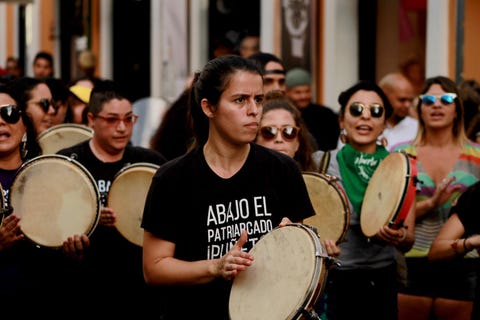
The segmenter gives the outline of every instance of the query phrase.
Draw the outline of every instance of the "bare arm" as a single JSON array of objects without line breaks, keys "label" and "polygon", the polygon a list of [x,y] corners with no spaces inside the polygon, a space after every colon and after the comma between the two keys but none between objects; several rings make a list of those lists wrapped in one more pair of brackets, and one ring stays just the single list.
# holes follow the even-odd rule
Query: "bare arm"
[{"label": "bare arm", "polygon": [[[463,246],[464,238],[460,238],[464,235],[465,229],[457,214],[452,214],[443,226],[432,243],[431,246],[428,257],[431,260],[441,260],[454,258],[464,254],[467,252]],[[480,247],[480,236],[475,236],[469,239],[477,238],[475,247]],[[472,249],[474,248],[474,244],[472,240],[471,243],[466,243],[467,248]]]},{"label": "bare arm", "polygon": [[155,237],[152,233],[144,231],[143,254],[143,266],[144,276],[147,283],[153,285],[191,285],[207,283],[212,281],[216,278],[221,277],[225,279],[230,279],[252,264],[254,257],[250,254],[241,250],[247,239],[247,234],[245,230],[239,239],[229,252],[219,259],[192,261],[185,261],[174,258],[175,244],[169,241]]}]

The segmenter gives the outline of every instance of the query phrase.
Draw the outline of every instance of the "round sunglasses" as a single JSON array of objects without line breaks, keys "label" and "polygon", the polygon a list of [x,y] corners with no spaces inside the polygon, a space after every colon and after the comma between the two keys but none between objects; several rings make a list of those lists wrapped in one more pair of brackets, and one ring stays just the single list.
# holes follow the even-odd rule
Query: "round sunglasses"
[{"label": "round sunglasses", "polygon": [[376,118],[381,118],[384,112],[384,107],[378,104],[372,104],[368,106],[365,105],[359,102],[354,102],[350,105],[349,110],[350,114],[354,117],[358,117],[362,115],[365,109],[369,109],[371,117]]},{"label": "round sunglasses", "polygon": [[275,138],[277,135],[280,131],[283,138],[284,140],[290,141],[296,138],[297,137],[300,130],[300,128],[293,126],[285,126],[280,128],[272,126],[265,126],[261,127],[259,132],[263,139],[267,140],[271,140]]}]

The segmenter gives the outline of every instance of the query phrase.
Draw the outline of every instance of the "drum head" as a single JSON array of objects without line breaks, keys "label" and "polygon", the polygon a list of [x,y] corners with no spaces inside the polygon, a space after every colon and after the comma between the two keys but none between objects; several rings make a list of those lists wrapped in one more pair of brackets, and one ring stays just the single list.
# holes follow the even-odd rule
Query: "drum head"
[{"label": "drum head", "polygon": [[69,147],[81,142],[89,139],[93,137],[93,129],[84,125],[76,124],[71,124],[67,123],[65,124],[60,124],[52,127],[42,132],[38,137],[38,142],[42,149],[42,154],[53,154],[57,153],[61,149]]},{"label": "drum head", "polygon": [[235,277],[229,299],[229,311],[231,320],[256,319],[262,320],[291,319],[296,318],[297,312],[303,310],[310,311],[323,290],[325,278],[327,272],[324,260],[318,255],[324,252],[317,235],[308,228],[299,224],[291,224],[274,230],[262,237],[250,251],[254,256],[253,264]]},{"label": "drum head", "polygon": [[336,181],[334,177],[324,174],[312,172],[303,172],[303,177],[307,187],[308,193],[316,214],[310,218],[304,219],[304,224],[310,225],[316,228],[321,239],[328,239],[336,241],[337,243],[343,241],[349,226],[350,216],[350,211],[347,199],[345,193],[340,185]]},{"label": "drum head", "polygon": [[81,234],[90,235],[97,224],[100,211],[100,197],[95,181],[88,171],[79,163],[67,157],[59,155],[43,155],[24,163],[17,174],[10,189],[10,203],[15,214],[21,217],[20,226],[25,236],[39,246],[56,248],[61,247],[63,242],[70,236]]},{"label": "drum head", "polygon": [[149,163],[136,163],[125,167],[116,175],[110,187],[108,194],[108,206],[113,209],[117,217],[116,228],[127,240],[139,246],[143,246],[143,228],[141,228],[141,223],[146,197],[151,183],[152,177],[160,166]]},{"label": "drum head", "polygon": [[361,209],[360,221],[362,232],[368,237],[374,236],[382,226],[388,225],[399,211],[405,197],[409,182],[409,162],[407,154],[399,152],[395,152],[390,154],[382,160],[372,176],[367,187]]}]

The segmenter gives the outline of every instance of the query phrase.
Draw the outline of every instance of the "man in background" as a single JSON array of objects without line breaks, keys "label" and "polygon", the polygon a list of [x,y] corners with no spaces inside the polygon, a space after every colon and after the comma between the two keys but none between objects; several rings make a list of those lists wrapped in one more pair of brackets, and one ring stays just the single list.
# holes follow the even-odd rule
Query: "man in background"
[{"label": "man in background", "polygon": [[39,51],[36,55],[33,61],[33,77],[36,78],[40,78],[44,79],[46,78],[53,77],[54,73],[53,62],[53,57],[50,53],[43,51]]},{"label": "man in background", "polygon": [[338,115],[330,108],[313,102],[311,88],[312,84],[311,75],[307,70],[300,68],[293,68],[286,73],[286,95],[300,111],[303,119],[315,140],[319,150],[326,151],[331,150],[336,148],[340,132],[338,119]]},{"label": "man in background", "polygon": [[286,72],[282,60],[276,56],[272,54],[263,52],[258,52],[248,57],[250,59],[257,63],[261,70],[263,75],[264,81],[264,94],[274,90],[279,90],[285,93],[285,76]]},{"label": "man in background", "polygon": [[393,108],[393,112],[391,116],[387,121],[387,126],[383,133],[385,139],[387,149],[392,150],[395,145],[401,142],[409,141],[414,139],[416,135],[418,127],[418,120],[410,116],[411,111],[415,97],[415,92],[413,86],[406,76],[398,72],[386,74],[379,82],[379,85],[387,96]]}]

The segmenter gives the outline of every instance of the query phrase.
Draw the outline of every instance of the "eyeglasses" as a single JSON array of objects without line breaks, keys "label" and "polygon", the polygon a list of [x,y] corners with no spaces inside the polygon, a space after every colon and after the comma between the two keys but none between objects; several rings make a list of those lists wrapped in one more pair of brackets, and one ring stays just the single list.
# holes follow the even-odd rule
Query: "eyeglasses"
[{"label": "eyeglasses", "polygon": [[0,107],[0,115],[2,119],[6,122],[10,124],[14,124],[18,122],[20,118],[21,113],[22,113],[17,106],[13,105],[3,105],[1,106]]},{"label": "eyeglasses", "polygon": [[384,112],[384,107],[378,104],[373,104],[368,106],[368,107],[361,103],[357,102],[354,102],[350,105],[349,110],[350,114],[354,117],[358,117],[362,115],[364,110],[368,108],[370,112],[371,117],[376,118],[381,118]]},{"label": "eyeglasses", "polygon": [[283,139],[290,141],[296,138],[300,130],[300,128],[293,126],[286,126],[281,128],[270,126],[265,126],[260,128],[260,133],[263,139],[267,140],[271,140],[275,138],[276,137],[278,132],[281,132]]},{"label": "eyeglasses", "polygon": [[419,96],[420,100],[426,105],[433,105],[436,101],[438,98],[442,104],[450,104],[454,102],[454,100],[457,96],[457,94],[453,93],[444,93],[446,94],[438,95],[428,95],[424,94]]},{"label": "eyeglasses", "polygon": [[98,118],[99,118],[106,122],[108,126],[118,126],[121,121],[127,126],[132,126],[137,121],[138,117],[138,115],[132,114],[123,118],[112,116],[105,117],[100,115],[96,115],[93,117]]},{"label": "eyeglasses", "polygon": [[44,98],[45,99],[38,100],[40,101],[32,102],[40,106],[45,113],[48,113],[50,105],[51,106],[52,106],[56,114],[57,110],[58,112],[59,107],[57,104],[56,106],[54,102],[55,101]]}]

